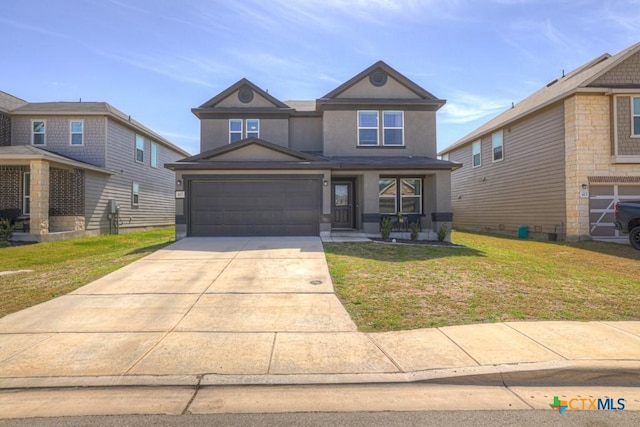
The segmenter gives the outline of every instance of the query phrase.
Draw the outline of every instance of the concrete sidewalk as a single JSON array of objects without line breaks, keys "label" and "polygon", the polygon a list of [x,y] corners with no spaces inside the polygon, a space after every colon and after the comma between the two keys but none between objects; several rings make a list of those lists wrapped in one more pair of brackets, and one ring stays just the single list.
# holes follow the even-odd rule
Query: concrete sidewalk
[{"label": "concrete sidewalk", "polygon": [[319,238],[187,238],[69,294],[0,319],[0,390],[57,387],[204,387],[214,385],[261,385],[399,383],[421,381],[494,385],[551,384],[570,386],[605,380],[609,386],[640,387],[640,322],[520,322],[470,325],[385,333],[360,333],[335,295]]}]

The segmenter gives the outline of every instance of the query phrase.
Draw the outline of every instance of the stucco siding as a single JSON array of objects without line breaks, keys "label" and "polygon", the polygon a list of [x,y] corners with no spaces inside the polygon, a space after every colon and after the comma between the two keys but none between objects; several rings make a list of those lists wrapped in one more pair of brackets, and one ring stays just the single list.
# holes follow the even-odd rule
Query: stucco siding
[{"label": "stucco siding", "polygon": [[[212,119],[201,119],[201,152],[225,146],[229,144],[229,118],[248,119],[259,119],[260,123],[259,138],[286,147],[289,145],[289,123],[287,118],[267,118],[261,117],[257,114],[253,116],[244,114],[238,114],[238,116]],[[244,127],[246,123],[243,123],[243,131],[245,131]]]},{"label": "stucco siding", "polygon": [[234,91],[231,95],[217,103],[215,107],[237,108],[235,107],[250,108],[264,108],[275,107],[275,105],[270,101],[254,91],[253,91],[253,99],[248,103],[244,103],[239,100],[238,93],[240,91]]},{"label": "stucco siding", "polygon": [[[328,156],[372,156],[429,156],[435,158],[437,150],[436,145],[436,113],[428,111],[404,111],[404,147],[387,146],[367,147],[358,146],[358,131],[357,122],[358,112],[354,110],[330,110],[324,112],[323,128],[324,138],[324,154]],[[361,110],[379,110],[371,107],[366,107]],[[380,113],[380,126],[382,120]],[[386,109],[379,109],[380,112]]]},{"label": "stucco siding", "polygon": [[322,152],[323,148],[322,123],[322,117],[292,117],[289,121],[289,140],[290,138],[289,148],[300,151],[307,152]]},{"label": "stucco siding", "polygon": [[516,231],[519,226],[529,226],[531,232],[547,233],[556,231],[561,233],[565,218],[564,122],[564,106],[560,102],[527,119],[511,124],[503,129],[504,161],[492,162],[492,146],[491,133],[481,139],[481,166],[472,168],[472,144],[468,144],[450,153],[450,161],[463,163],[463,167],[452,173],[452,190],[451,195],[455,227],[480,230],[505,231]]},{"label": "stucco siding", "polygon": [[420,97],[401,83],[391,77],[388,77],[387,83],[382,86],[375,86],[370,82],[368,78],[364,78],[337,96],[337,98],[389,98],[418,99]]},{"label": "stucco siding", "polygon": [[[45,121],[45,145],[40,147],[80,161],[101,167],[105,167],[105,117],[87,116],[13,116],[12,121],[12,145],[31,145],[31,121]],[[83,136],[83,145],[74,146],[70,144],[70,123],[81,119],[84,123]]]}]

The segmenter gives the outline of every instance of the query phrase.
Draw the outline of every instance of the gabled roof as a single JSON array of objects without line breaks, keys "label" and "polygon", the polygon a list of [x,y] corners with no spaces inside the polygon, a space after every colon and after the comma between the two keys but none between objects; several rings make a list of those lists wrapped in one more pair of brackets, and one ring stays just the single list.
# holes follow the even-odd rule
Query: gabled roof
[{"label": "gabled roof", "polygon": [[28,145],[20,145],[18,146],[6,146],[0,147],[0,162],[8,160],[17,161],[40,160],[44,160],[73,167],[102,173],[112,175],[117,173],[109,170],[56,153],[51,152],[41,148]]},{"label": "gabled roof", "polygon": [[636,53],[640,52],[640,42],[614,55],[604,54],[588,62],[560,78],[549,83],[544,87],[484,124],[438,153],[443,154],[478,139],[484,135],[500,129],[509,123],[522,118],[536,111],[546,107],[566,98],[578,92],[604,92],[610,88],[600,88],[590,85],[597,79]]},{"label": "gabled roof", "polygon": [[444,105],[444,101],[437,98],[432,94],[391,67],[383,61],[378,61],[355,76],[322,97],[321,99],[333,99],[366,77],[375,70],[380,69],[409,89],[421,98],[425,99],[442,101]]},{"label": "gabled roof", "polygon": [[223,154],[242,149],[251,145],[256,145],[291,157],[300,160],[298,161],[312,162],[322,160],[317,157],[282,146],[257,138],[246,138],[246,139],[221,147],[216,148],[178,161],[183,163],[203,161],[214,158]]},{"label": "gabled roof", "polygon": [[109,116],[125,126],[132,128],[136,131],[149,137],[154,140],[183,155],[188,156],[189,153],[175,145],[155,132],[111,105],[105,102],[41,102],[31,103],[25,102],[8,111],[12,115],[76,115],[83,115],[87,116],[96,115],[100,116],[103,115]]},{"label": "gabled roof", "polygon": [[255,92],[266,99],[274,105],[274,107],[287,109],[291,107],[272,96],[267,92],[263,90],[247,79],[243,78],[206,102],[199,107],[192,110],[194,112],[200,109],[205,109],[215,107],[219,103],[244,86],[247,86]]},{"label": "gabled roof", "polygon": [[0,90],[0,111],[8,112],[15,109],[27,104],[28,102],[21,99]]}]

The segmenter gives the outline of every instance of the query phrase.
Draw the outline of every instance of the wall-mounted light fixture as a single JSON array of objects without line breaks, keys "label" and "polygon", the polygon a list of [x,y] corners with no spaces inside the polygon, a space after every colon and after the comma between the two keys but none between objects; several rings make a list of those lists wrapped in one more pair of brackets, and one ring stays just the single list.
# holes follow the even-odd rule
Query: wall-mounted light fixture
[{"label": "wall-mounted light fixture", "polygon": [[581,187],[582,187],[583,190],[586,190],[588,188],[588,184],[584,183],[583,183]]},{"label": "wall-mounted light fixture", "polygon": [[323,180],[323,186],[328,186],[328,181],[327,180]]},{"label": "wall-mounted light fixture", "polygon": [[178,186],[181,186],[182,184],[182,180],[178,179],[176,182],[177,187]]}]

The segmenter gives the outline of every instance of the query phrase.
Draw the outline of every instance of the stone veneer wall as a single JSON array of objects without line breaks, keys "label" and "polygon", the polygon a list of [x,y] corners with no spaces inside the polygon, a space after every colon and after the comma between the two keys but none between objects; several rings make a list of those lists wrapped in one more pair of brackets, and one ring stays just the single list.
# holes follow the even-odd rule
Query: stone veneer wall
[{"label": "stone veneer wall", "polygon": [[84,216],[49,216],[49,232],[76,231],[85,230],[85,220]]},{"label": "stone veneer wall", "polygon": [[634,164],[612,164],[611,119],[611,104],[609,96],[599,95],[583,95],[579,94],[565,100],[565,151],[566,173],[566,197],[567,225],[566,232],[568,240],[590,239],[589,199],[580,197],[581,184],[588,184],[591,177],[610,177],[609,181],[615,182],[617,177],[640,176],[640,165]]}]

